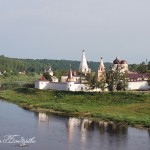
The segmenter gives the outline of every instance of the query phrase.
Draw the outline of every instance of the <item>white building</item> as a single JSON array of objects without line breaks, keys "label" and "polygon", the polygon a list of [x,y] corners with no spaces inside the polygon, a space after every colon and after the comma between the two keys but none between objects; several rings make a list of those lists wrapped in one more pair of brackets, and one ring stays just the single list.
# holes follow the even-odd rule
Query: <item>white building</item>
[{"label": "white building", "polygon": [[[86,82],[86,73],[90,73],[90,69],[88,67],[85,55],[85,51],[83,49],[82,58],[80,64],[79,71],[82,75],[84,74],[85,76],[76,75],[76,73],[73,73],[73,72],[70,65],[70,67],[68,75],[64,76],[61,77],[61,82],[58,82],[58,81],[57,77],[53,76],[54,73],[53,72],[51,69],[51,67],[48,71],[49,73],[52,77],[52,82],[46,80],[42,77],[38,80],[35,81],[35,88],[40,89],[46,89],[64,91],[85,91],[98,92],[102,90],[100,89],[93,89],[91,90],[89,86]],[[129,82],[128,83],[128,90],[141,90],[150,89],[150,87],[147,82],[149,77],[149,74],[142,74],[129,72],[128,68],[128,64],[127,61],[123,60],[120,61],[117,57],[113,62],[114,63],[113,70],[119,69],[121,73],[127,72]],[[100,81],[103,77],[104,73],[106,73],[105,67],[103,61],[102,57],[98,69],[98,81]],[[105,91],[109,90],[106,87]]]},{"label": "white building", "polygon": [[113,70],[119,69],[121,73],[122,72],[128,72],[129,71],[128,68],[128,64],[126,60],[119,60],[117,56],[116,58],[113,62],[114,66],[113,64]]},{"label": "white building", "polygon": [[149,75],[148,73],[144,73],[130,72],[128,68],[128,64],[126,60],[121,60],[121,61],[116,57],[117,58],[113,61],[113,65],[114,64],[112,69],[114,70],[114,71],[118,69],[121,71],[119,72],[125,73],[126,71],[128,78],[128,90],[146,90],[150,89],[150,86],[148,85]]},{"label": "white building", "polygon": [[[53,76],[53,72],[52,72],[51,68],[45,72],[48,72],[52,77],[52,82],[49,81],[42,77],[38,80],[35,81],[35,88],[40,89],[47,89],[63,91],[85,91],[89,89],[89,86],[88,85],[83,83],[83,82],[85,79],[86,78],[82,77],[82,81],[80,76],[74,75],[73,74],[71,67],[71,65],[69,71],[69,72],[67,76],[62,76],[61,78],[61,82],[58,82],[58,80],[56,77],[54,81],[54,78],[56,76]],[[82,73],[85,73],[89,71],[89,69],[87,65],[85,54],[85,51],[83,51],[82,59],[80,65],[80,70],[82,70]]]},{"label": "white building", "polygon": [[50,77],[51,75],[52,82],[58,82],[58,79],[55,75],[54,77],[54,73],[51,68],[51,67],[46,71],[45,72],[49,73]]},{"label": "white building", "polygon": [[85,74],[91,72],[91,70],[88,66],[85,54],[85,50],[82,51],[82,56],[79,68],[79,72]]},{"label": "white building", "polygon": [[96,80],[100,81],[103,80],[104,81],[105,80],[106,82],[106,71],[105,67],[102,56],[100,62],[100,63],[98,67],[98,74],[97,78],[99,78]]},{"label": "white building", "polygon": [[44,72],[48,72],[50,76],[53,76],[54,74],[51,68],[51,67],[46,71]]},{"label": "white building", "polygon": [[71,67],[70,67],[67,79],[66,78],[66,82],[51,82],[43,78],[43,77],[38,80],[35,81],[35,88],[38,89],[46,89],[44,90],[48,89],[62,91],[85,91],[89,89],[89,86],[85,84],[81,83],[76,83],[76,78],[73,77]]},{"label": "white building", "polygon": [[149,74],[145,73],[137,73],[129,72],[128,75],[129,80],[128,85],[128,90],[145,90],[150,89],[150,86],[148,84]]},{"label": "white building", "polygon": [[88,89],[88,85],[82,84],[77,84],[73,82],[67,82],[63,83],[59,82],[52,82],[45,80],[36,80],[35,83],[35,88],[38,89],[42,89],[49,90],[47,89],[62,91],[87,91]]}]

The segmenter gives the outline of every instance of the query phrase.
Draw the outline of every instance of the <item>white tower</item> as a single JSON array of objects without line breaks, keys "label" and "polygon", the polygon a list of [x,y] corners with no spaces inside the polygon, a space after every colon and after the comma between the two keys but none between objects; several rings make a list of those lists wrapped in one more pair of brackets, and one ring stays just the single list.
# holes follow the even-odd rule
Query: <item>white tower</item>
[{"label": "white tower", "polygon": [[104,64],[102,56],[100,62],[98,69],[98,81],[105,80],[106,72],[106,70]]},{"label": "white tower", "polygon": [[85,73],[89,72],[89,69],[87,63],[85,54],[85,50],[83,50],[82,53],[82,57],[79,68],[79,72],[82,73],[87,74]]},{"label": "white tower", "polygon": [[51,66],[47,71],[51,77],[52,76],[54,75],[54,74],[51,68]]}]

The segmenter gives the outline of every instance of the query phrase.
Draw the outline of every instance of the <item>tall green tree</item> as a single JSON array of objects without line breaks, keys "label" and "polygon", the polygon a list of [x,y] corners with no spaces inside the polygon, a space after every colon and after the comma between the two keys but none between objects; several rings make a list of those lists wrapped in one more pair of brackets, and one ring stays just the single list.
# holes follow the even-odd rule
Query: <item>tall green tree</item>
[{"label": "tall green tree", "polygon": [[94,89],[96,86],[97,82],[97,78],[95,73],[91,74],[93,73],[88,73],[86,76],[87,83],[88,83],[91,89]]},{"label": "tall green tree", "polygon": [[86,79],[87,80],[89,85],[90,85],[91,89],[98,88],[100,88],[103,92],[105,90],[106,82],[106,74],[105,73],[103,74],[102,75],[100,80],[98,82],[98,77],[96,73],[92,73],[94,74],[91,73],[89,74],[87,74]]},{"label": "tall green tree", "polygon": [[119,70],[120,69],[115,70],[114,71],[111,67],[109,73],[108,71],[107,77],[108,89],[111,91],[115,91],[122,90],[124,91],[128,89],[128,79],[127,72],[124,73]]},{"label": "tall green tree", "polygon": [[101,89],[103,92],[105,90],[106,86],[106,72],[103,72],[100,77],[100,78],[97,82],[97,87]]}]

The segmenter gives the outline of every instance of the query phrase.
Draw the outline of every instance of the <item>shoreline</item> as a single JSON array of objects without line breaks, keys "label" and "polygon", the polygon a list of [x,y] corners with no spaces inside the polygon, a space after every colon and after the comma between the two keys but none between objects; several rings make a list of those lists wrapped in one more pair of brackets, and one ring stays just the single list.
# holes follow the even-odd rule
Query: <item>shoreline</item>
[{"label": "shoreline", "polygon": [[[149,109],[150,103],[149,93],[134,93],[130,92],[102,93],[76,93],[72,92],[66,93],[67,92],[49,91],[43,91],[32,89],[22,88],[14,90],[5,90],[0,92],[0,98],[5,101],[10,102],[19,106],[25,109],[36,112],[53,113],[53,114],[71,117],[84,118],[96,121],[101,121],[112,122],[137,128],[150,128],[150,113]],[[118,101],[122,98],[124,99],[120,103],[114,104],[110,100],[114,98],[119,98]],[[107,97],[107,101],[105,105],[105,100],[100,102],[101,98]],[[124,102],[129,96],[131,101]],[[100,100],[95,100],[95,95],[97,96]],[[89,102],[89,98],[93,103]],[[114,111],[119,111],[113,114]],[[51,99],[47,96],[51,96]],[[134,100],[135,97],[138,100]],[[130,114],[128,110],[131,110]],[[122,95],[125,94],[125,97]],[[87,103],[83,103],[87,101]],[[99,102],[100,104],[96,103]],[[113,102],[116,103],[116,101]],[[79,105],[78,103],[79,100]]]}]

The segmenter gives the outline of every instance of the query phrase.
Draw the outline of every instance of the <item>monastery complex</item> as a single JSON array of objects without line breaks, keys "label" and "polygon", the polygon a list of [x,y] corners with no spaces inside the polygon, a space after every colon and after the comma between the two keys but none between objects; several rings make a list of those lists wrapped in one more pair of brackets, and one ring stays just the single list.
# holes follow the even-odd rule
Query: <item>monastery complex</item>
[{"label": "monastery complex", "polygon": [[[93,72],[92,71],[90,67],[89,69],[87,62],[85,52],[85,50],[82,51],[82,56],[81,61],[79,67],[79,74],[75,73],[77,72],[71,69],[71,65],[67,75],[65,76],[61,76],[61,81],[59,82],[57,77],[55,77],[53,72],[50,67],[49,71],[48,69],[47,71],[50,75],[52,79],[52,81],[51,82],[47,80],[43,77],[35,81],[35,88],[40,89],[47,89],[63,91],[91,91],[90,87],[86,80],[86,75]],[[128,90],[146,90],[150,89],[150,87],[148,84],[149,75],[145,73],[146,74],[140,74],[136,72],[130,72],[128,68],[128,64],[126,60],[119,60],[117,57],[113,62],[112,70],[115,71],[119,70],[119,72],[123,73],[127,73],[128,81]],[[100,63],[98,67],[97,74],[97,80],[99,81],[106,75],[106,71],[105,66],[103,60],[103,58],[101,58]],[[101,91],[101,89],[95,88],[97,89],[92,89],[93,93],[95,91]],[[106,92],[108,89],[106,83],[105,90]]]}]

